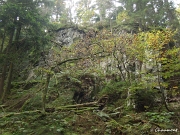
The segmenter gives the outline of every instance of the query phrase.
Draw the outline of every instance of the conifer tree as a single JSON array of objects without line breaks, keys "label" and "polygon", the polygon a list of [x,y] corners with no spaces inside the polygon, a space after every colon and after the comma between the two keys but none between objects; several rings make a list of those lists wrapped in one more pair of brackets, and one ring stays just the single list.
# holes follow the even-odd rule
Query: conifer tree
[{"label": "conifer tree", "polygon": [[[0,96],[3,100],[10,91],[10,88],[14,72],[13,69],[18,66],[21,62],[21,55],[25,53],[26,51],[28,54],[28,49],[33,46],[37,50],[39,49],[41,44],[45,44],[47,43],[45,31],[48,25],[48,20],[46,15],[42,15],[39,8],[39,4],[37,4],[37,1],[33,0],[29,1],[19,0],[9,0],[5,1],[1,0],[1,11],[0,16],[1,20],[0,25],[0,29],[3,33],[2,38],[5,40],[1,42],[1,52],[0,59],[2,59],[2,62],[0,66],[1,70],[0,71]],[[5,79],[6,81],[6,86],[5,83]]]},{"label": "conifer tree", "polygon": [[[123,7],[125,12],[126,12],[128,17],[120,23],[118,24],[122,24],[129,27],[129,29],[134,29],[132,30],[136,31],[139,29],[143,30],[147,30],[152,27],[162,27],[164,28],[168,26],[168,27],[175,28],[178,24],[177,18],[175,14],[175,8],[173,7],[173,3],[168,1],[169,0],[142,0],[144,1],[138,0],[119,0],[120,3],[122,3],[122,7]],[[123,13],[118,13],[121,14]]]}]

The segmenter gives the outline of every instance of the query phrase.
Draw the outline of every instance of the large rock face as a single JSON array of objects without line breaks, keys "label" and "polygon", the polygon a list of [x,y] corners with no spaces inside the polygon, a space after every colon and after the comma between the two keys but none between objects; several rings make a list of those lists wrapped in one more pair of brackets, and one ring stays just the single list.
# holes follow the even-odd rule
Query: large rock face
[{"label": "large rock face", "polygon": [[71,45],[74,41],[76,39],[83,39],[84,35],[85,35],[84,31],[80,30],[76,28],[60,28],[59,30],[58,28],[56,35],[55,34],[55,39],[56,43],[57,43],[62,46],[67,45],[67,46]]},{"label": "large rock face", "polygon": [[48,51],[44,52],[43,50],[41,56],[36,66],[31,69],[27,78],[27,82],[28,81],[36,77],[34,70],[38,70],[38,68],[42,67],[46,69],[50,69],[50,67],[54,67],[61,60],[58,55],[57,53],[60,49],[61,51],[62,46],[69,46],[73,44],[75,40],[82,39],[84,38],[85,34],[85,32],[81,30],[77,29],[79,28],[69,27],[71,28],[61,28],[55,31],[54,39],[51,47]]}]

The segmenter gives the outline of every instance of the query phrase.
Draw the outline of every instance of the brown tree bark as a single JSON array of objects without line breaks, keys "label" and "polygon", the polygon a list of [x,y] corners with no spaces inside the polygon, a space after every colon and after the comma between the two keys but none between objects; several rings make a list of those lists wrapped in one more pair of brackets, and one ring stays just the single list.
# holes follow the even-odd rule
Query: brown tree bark
[{"label": "brown tree bark", "polygon": [[4,52],[3,51],[5,38],[6,32],[4,32],[3,35],[1,45],[0,49],[0,53]]},{"label": "brown tree bark", "polygon": [[11,84],[12,78],[13,68],[13,64],[11,61],[8,74],[7,79],[7,84],[5,89],[3,93],[2,100],[3,103],[4,101],[4,100],[9,93],[10,93]]},{"label": "brown tree bark", "polygon": [[7,69],[7,65],[4,65],[2,71],[2,73],[0,75],[0,100],[3,96],[4,90],[4,85],[6,73]]},{"label": "brown tree bark", "polygon": [[0,99],[2,97],[3,91],[2,86],[3,82],[2,79],[3,81],[2,74],[3,73],[0,73]]},{"label": "brown tree bark", "polygon": [[[8,59],[6,58],[5,58],[3,67],[2,72],[0,78],[0,98],[4,100],[3,98],[5,97],[3,97],[5,90],[4,92],[4,87],[6,76],[7,67],[8,63]],[[5,53],[6,56],[8,56],[10,48],[12,45],[13,40],[15,31],[15,28],[12,28],[9,39],[9,41],[4,53]]]}]

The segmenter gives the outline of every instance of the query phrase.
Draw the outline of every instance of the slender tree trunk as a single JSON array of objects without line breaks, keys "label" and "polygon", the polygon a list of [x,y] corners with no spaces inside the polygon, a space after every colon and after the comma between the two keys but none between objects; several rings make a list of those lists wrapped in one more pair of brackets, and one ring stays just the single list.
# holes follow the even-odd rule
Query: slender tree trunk
[{"label": "slender tree trunk", "polygon": [[4,52],[3,51],[5,38],[6,32],[5,33],[4,31],[3,36],[0,49],[0,53]]},{"label": "slender tree trunk", "polygon": [[47,75],[45,87],[43,91],[43,96],[42,98],[43,102],[42,104],[43,108],[44,113],[45,111],[46,97],[47,93],[50,80],[51,75],[48,73],[47,74]]},{"label": "slender tree trunk", "polygon": [[60,14],[56,13],[56,22],[59,22],[59,15]]},{"label": "slender tree trunk", "polygon": [[[5,77],[5,73],[4,75],[6,68],[6,66],[3,66],[2,73],[0,73],[0,100],[2,98],[3,92],[4,83]],[[3,36],[0,49],[0,53],[4,52],[3,51],[5,38],[5,33],[4,31]]]},{"label": "slender tree trunk", "polygon": [[11,61],[8,74],[7,79],[7,83],[6,88],[3,93],[2,100],[3,103],[6,97],[10,92],[11,84],[12,78],[13,68],[13,64]]},{"label": "slender tree trunk", "polygon": [[13,63],[11,61],[10,66],[10,67],[7,79],[7,84],[6,91],[8,95],[10,92],[11,84],[13,71]]},{"label": "slender tree trunk", "polygon": [[0,100],[3,96],[4,90],[4,85],[6,73],[7,69],[7,65],[4,65],[2,71],[2,73],[0,75]]},{"label": "slender tree trunk", "polygon": [[100,19],[100,23],[101,22],[104,20],[102,14],[99,15]]},{"label": "slender tree trunk", "polygon": [[121,76],[124,82],[125,81],[127,83],[126,79],[124,75],[120,66],[120,62],[118,58],[116,57],[114,52],[113,51],[113,55],[116,60],[117,60],[118,64],[117,67],[118,65],[117,69],[118,68],[121,74]]},{"label": "slender tree trunk", "polygon": [[4,84],[3,80],[4,80],[2,76],[2,73],[0,73],[0,99],[1,99],[3,92],[3,82]]},{"label": "slender tree trunk", "polygon": [[112,19],[110,17],[110,24],[111,36],[113,33],[113,28],[112,25],[113,27],[112,23]]},{"label": "slender tree trunk", "polygon": [[21,25],[18,25],[15,36],[15,38],[16,44],[19,39],[21,31]]},{"label": "slender tree trunk", "polygon": [[[164,105],[168,112],[169,111],[170,112],[171,111],[168,107],[166,100],[166,98],[163,86],[161,85],[160,78],[160,72],[158,70],[158,84],[160,88],[161,94],[162,92],[162,98],[161,96],[162,100],[162,104],[164,104]],[[158,66],[157,61],[156,64],[156,68],[159,69]]]}]

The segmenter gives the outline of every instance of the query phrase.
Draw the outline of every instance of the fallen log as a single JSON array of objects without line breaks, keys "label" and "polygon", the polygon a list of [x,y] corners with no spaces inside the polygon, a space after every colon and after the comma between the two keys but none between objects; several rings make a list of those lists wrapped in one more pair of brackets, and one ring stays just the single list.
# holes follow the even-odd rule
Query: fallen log
[{"label": "fallen log", "polygon": [[[17,115],[26,114],[38,113],[42,113],[42,111],[38,110],[32,110],[34,111],[30,111],[18,112],[6,112],[5,115],[0,115],[0,119],[1,118],[9,117]],[[4,114],[4,113],[3,112],[3,114]]]},{"label": "fallen log", "polygon": [[70,108],[73,108],[78,109],[76,108],[90,107],[99,107],[99,106],[98,102],[88,102],[90,103],[77,104],[73,105],[61,106],[55,109],[58,110]]}]

